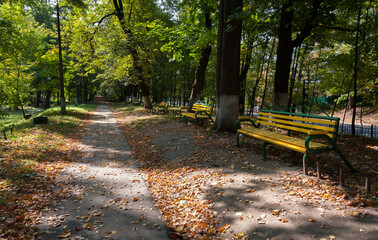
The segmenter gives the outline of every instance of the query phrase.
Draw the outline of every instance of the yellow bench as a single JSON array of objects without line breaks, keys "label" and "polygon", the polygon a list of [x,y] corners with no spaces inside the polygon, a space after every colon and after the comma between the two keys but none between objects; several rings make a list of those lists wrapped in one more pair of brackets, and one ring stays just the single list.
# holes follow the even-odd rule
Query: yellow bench
[{"label": "yellow bench", "polygon": [[153,107],[152,110],[153,113],[159,114],[159,112],[162,112],[164,115],[167,111],[168,113],[168,105],[169,107],[168,103],[162,102],[156,107]]},{"label": "yellow bench", "polygon": [[[239,118],[235,125],[237,129],[236,141],[238,147],[240,134],[263,141],[263,158],[266,159],[266,145],[269,143],[295,151],[303,153],[303,164],[304,174],[308,175],[308,164],[306,158],[307,154],[317,154],[324,151],[336,150],[341,157],[352,172],[357,172],[346,158],[338,147],[336,143],[338,135],[339,118],[305,114],[274,111],[263,110],[259,112],[256,122],[248,118]],[[307,137],[304,139],[291,136],[291,132],[297,132],[302,133]],[[252,123],[252,126],[241,126],[241,123],[246,121]],[[324,143],[313,142],[314,139],[325,139]],[[283,131],[287,133],[286,135],[276,132],[279,131]],[[267,129],[274,130],[269,132]]]},{"label": "yellow bench", "polygon": [[190,118],[194,119],[194,124],[196,128],[197,121],[200,120],[205,121],[203,120],[208,119],[214,122],[212,118],[213,110],[213,106],[211,105],[197,104],[193,104],[192,111],[193,112],[188,112],[188,107],[184,107],[186,106],[180,108],[180,122],[184,116],[186,125],[188,124],[188,119]]}]

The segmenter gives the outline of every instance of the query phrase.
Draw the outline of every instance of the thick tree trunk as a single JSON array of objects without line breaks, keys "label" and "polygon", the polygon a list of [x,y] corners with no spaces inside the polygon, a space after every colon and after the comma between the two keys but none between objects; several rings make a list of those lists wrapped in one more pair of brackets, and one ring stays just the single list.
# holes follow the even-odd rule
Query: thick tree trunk
[{"label": "thick tree trunk", "polygon": [[231,29],[223,32],[222,49],[218,49],[218,51],[222,51],[222,55],[223,61],[221,61],[221,75],[217,83],[217,103],[218,101],[216,124],[215,132],[220,132],[227,131],[232,132],[236,130],[234,125],[238,117],[239,111],[239,81],[240,59],[240,51],[241,29],[242,21],[237,18],[229,19],[235,12],[242,11],[243,0],[225,0],[220,2],[224,4],[224,10],[223,29]]},{"label": "thick tree trunk", "polygon": [[58,37],[59,57],[59,70],[60,90],[60,102],[61,114],[64,115],[66,114],[66,107],[64,85],[63,65],[62,51],[61,34],[60,21],[60,17],[59,4],[57,4],[57,25]]},{"label": "thick tree trunk", "polygon": [[292,40],[292,23],[294,14],[294,10],[292,8],[293,0],[288,0],[290,1],[284,3],[282,7],[280,23],[278,32],[278,36],[279,40],[277,50],[277,57],[275,77],[274,84],[274,95],[273,104],[280,107],[281,106],[287,107],[288,103],[288,83],[290,72],[290,68],[292,60],[293,47]]},{"label": "thick tree trunk", "polygon": [[217,88],[216,106],[217,110],[216,115],[217,117],[213,126],[213,130],[216,130],[219,124],[218,113],[219,112],[220,100],[218,96],[218,90],[220,87],[222,71],[221,72],[222,67],[223,57],[223,44],[224,24],[225,23],[224,16],[224,1],[226,0],[220,0],[219,9],[218,29],[217,42],[217,53],[216,74],[216,90]]},{"label": "thick tree trunk", "polygon": [[275,77],[274,84],[274,97],[273,104],[287,109],[288,105],[288,87],[290,72],[290,65],[291,67],[293,48],[295,47],[299,47],[302,43],[305,38],[311,35],[312,29],[316,27],[319,20],[318,15],[319,15],[318,11],[322,0],[314,0],[309,18],[305,20],[305,23],[302,29],[297,33],[297,37],[292,41],[292,24],[294,13],[294,0],[288,0],[282,5],[280,23],[278,31],[278,35],[279,41],[277,49],[277,57]]}]

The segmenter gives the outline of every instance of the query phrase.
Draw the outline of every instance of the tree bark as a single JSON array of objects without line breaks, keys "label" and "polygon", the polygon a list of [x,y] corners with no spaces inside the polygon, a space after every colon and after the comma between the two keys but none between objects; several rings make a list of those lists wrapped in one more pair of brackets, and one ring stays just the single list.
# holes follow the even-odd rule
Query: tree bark
[{"label": "tree bark", "polygon": [[[191,111],[193,105],[199,98],[202,90],[203,90],[205,79],[205,75],[210,56],[212,49],[210,42],[202,51],[199,65],[196,72],[196,75],[192,89],[189,101],[189,111]],[[211,26],[212,26],[209,12],[205,12],[205,19],[206,27],[207,31],[211,31]]]},{"label": "tree bark", "polygon": [[242,67],[239,80],[240,80],[240,87],[239,106],[239,113],[240,115],[244,115],[245,109],[245,101],[246,83],[247,75],[250,67],[252,56],[251,57],[252,48],[253,48],[252,44],[248,44],[247,49],[247,54],[245,62],[242,65]]},{"label": "tree bark", "polygon": [[268,75],[270,67],[270,64],[272,60],[273,56],[273,54],[275,46],[276,39],[273,36],[273,41],[271,49],[268,60],[267,67],[265,75],[264,88],[262,99],[260,107],[260,110],[262,110],[264,106],[264,102],[266,94],[267,87],[268,81]]},{"label": "tree bark", "polygon": [[[300,52],[300,48],[296,48],[294,52],[295,60],[292,68],[292,72],[290,84],[289,91],[288,108],[290,108],[292,106],[293,92],[295,81],[296,75],[297,73],[298,63]],[[294,112],[294,109],[290,110],[293,112]]]},{"label": "tree bark", "polygon": [[290,72],[290,68],[292,59],[293,48],[292,39],[292,23],[294,14],[293,5],[294,0],[290,0],[284,3],[282,7],[280,23],[278,31],[278,36],[279,40],[277,50],[277,57],[275,77],[274,84],[274,97],[273,104],[277,106],[287,106],[288,102],[288,81]]},{"label": "tree bark", "polygon": [[240,92],[239,85],[240,55],[240,51],[241,29],[242,23],[241,19],[237,18],[234,14],[242,11],[243,1],[241,0],[225,0],[220,2],[223,3],[224,14],[223,19],[219,24],[223,23],[222,29],[222,48],[217,50],[222,52],[221,59],[220,77],[217,76],[217,102],[218,103],[216,115],[217,115],[215,126],[215,132],[221,132],[225,131],[232,132],[236,131],[234,125],[238,117],[239,111],[239,96]]},{"label": "tree bark", "polygon": [[312,29],[316,27],[317,23],[318,11],[320,6],[321,0],[315,0],[313,4],[310,16],[306,21],[304,26],[299,32],[294,40],[292,40],[292,23],[294,15],[294,7],[293,9],[294,0],[288,0],[282,5],[279,29],[278,30],[278,36],[279,40],[277,50],[277,56],[275,77],[274,84],[274,97],[273,101],[274,105],[283,107],[284,108],[288,108],[288,87],[290,72],[290,68],[292,60],[293,48],[298,47],[302,44],[303,40],[311,34]]},{"label": "tree bark", "polygon": [[352,107],[353,107],[352,123],[352,135],[355,135],[356,130],[355,129],[355,125],[357,101],[357,84],[358,64],[358,60],[359,62],[358,55],[359,35],[361,12],[361,6],[360,6],[358,14],[357,24],[355,40],[354,63],[353,85],[353,97],[354,99]]},{"label": "tree bark", "polygon": [[87,77],[84,77],[83,80],[83,102],[86,103],[87,103],[88,99],[88,81]]},{"label": "tree bark", "polygon": [[59,5],[57,2],[57,25],[58,37],[59,57],[59,75],[60,85],[60,103],[61,113],[62,115],[66,115],[66,108],[65,95],[65,91],[63,69],[62,47],[61,39],[60,16]]},{"label": "tree bark", "polygon": [[45,95],[43,108],[46,109],[50,108],[50,102],[51,94],[51,90],[46,90]]}]

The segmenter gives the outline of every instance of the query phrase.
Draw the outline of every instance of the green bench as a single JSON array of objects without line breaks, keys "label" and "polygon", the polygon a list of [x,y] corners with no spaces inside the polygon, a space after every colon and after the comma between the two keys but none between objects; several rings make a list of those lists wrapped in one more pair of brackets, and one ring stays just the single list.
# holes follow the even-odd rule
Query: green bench
[{"label": "green bench", "polygon": [[156,107],[153,107],[152,110],[153,113],[159,114],[161,112],[164,114],[168,112],[168,105],[169,107],[168,103],[162,102]]},{"label": "green bench", "polygon": [[186,126],[188,123],[188,119],[190,118],[194,119],[194,124],[196,128],[197,123],[199,120],[203,121],[206,119],[208,119],[214,122],[213,118],[212,120],[213,109],[213,105],[197,104],[193,104],[192,111],[193,112],[189,112],[188,109],[188,107],[180,107],[179,113],[180,115],[180,123],[183,117],[185,120]]},{"label": "green bench", "polygon": [[[304,174],[308,175],[308,165],[306,157],[310,154],[317,154],[326,151],[336,151],[352,172],[356,172],[356,171],[348,160],[343,154],[336,143],[338,136],[339,118],[298,113],[294,113],[266,110],[260,111],[256,121],[248,118],[239,118],[235,126],[237,128],[236,141],[238,147],[239,145],[239,137],[243,135],[263,141],[262,147],[264,160],[266,157],[266,144],[274,144],[278,146],[302,153],[303,153],[303,166]],[[304,135],[304,139],[296,136],[292,136],[292,132],[302,133],[297,135]],[[241,122],[251,122],[252,126],[241,125]],[[323,139],[323,142],[314,142],[315,139]]]}]

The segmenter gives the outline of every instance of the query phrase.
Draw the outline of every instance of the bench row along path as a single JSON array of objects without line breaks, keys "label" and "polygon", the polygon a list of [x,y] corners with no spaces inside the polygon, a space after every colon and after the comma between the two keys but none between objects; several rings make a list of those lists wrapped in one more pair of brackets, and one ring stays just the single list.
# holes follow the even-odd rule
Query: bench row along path
[{"label": "bench row along path", "polygon": [[57,239],[67,237],[67,239],[168,239],[169,231],[162,219],[161,213],[154,205],[148,190],[131,157],[131,149],[124,138],[123,133],[113,116],[108,106],[100,105],[93,113],[94,115],[85,130],[79,147],[84,154],[82,158],[63,171],[62,185],[71,186],[74,194],[66,201],[60,202],[51,208],[41,221],[39,228],[43,233],[39,239]]}]

